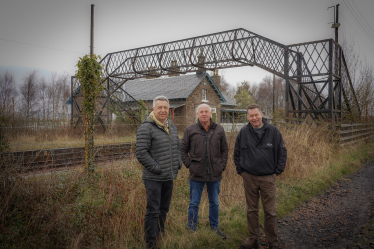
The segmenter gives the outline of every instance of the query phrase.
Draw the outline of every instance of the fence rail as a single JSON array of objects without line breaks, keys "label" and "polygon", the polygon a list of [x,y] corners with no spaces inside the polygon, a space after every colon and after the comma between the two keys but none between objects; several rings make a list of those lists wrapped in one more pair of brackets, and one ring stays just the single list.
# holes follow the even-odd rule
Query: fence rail
[{"label": "fence rail", "polygon": [[340,130],[338,131],[339,135],[339,142],[341,147],[342,147],[362,141],[368,140],[374,138],[374,123],[357,123],[355,124],[341,124],[340,126]]}]

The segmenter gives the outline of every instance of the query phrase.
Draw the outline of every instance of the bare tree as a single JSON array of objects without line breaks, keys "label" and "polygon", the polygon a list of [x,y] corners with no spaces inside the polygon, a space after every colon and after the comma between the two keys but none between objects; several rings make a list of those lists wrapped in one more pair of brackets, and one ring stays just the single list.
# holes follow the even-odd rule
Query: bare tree
[{"label": "bare tree", "polygon": [[40,107],[42,114],[42,116],[41,114],[43,120],[46,120],[48,116],[48,107],[47,109],[48,103],[48,96],[47,91],[48,87],[46,79],[43,77],[39,79],[39,86],[40,92],[39,90],[40,98]]},{"label": "bare tree", "polygon": [[58,120],[60,113],[64,118],[68,112],[68,107],[66,104],[66,102],[70,96],[70,86],[68,81],[69,77],[68,73],[64,72],[64,73],[59,75],[55,72],[52,72],[49,82],[46,88],[46,92],[48,97],[48,106],[52,121],[53,120]]},{"label": "bare tree", "polygon": [[4,74],[0,75],[0,111],[2,111],[4,115],[5,114],[14,113],[15,99],[16,98],[18,93],[17,91],[15,82],[12,73],[8,72],[7,70]]},{"label": "bare tree", "polygon": [[[275,77],[274,87],[273,84],[273,77],[267,75],[258,85],[254,84],[250,85],[250,90],[257,103],[260,105],[265,113],[269,114],[273,112],[273,100],[274,104],[275,112],[279,109],[284,109],[285,93],[285,84],[283,79],[279,77]],[[273,94],[273,86],[274,88],[274,97]]]},{"label": "bare tree", "polygon": [[33,112],[36,108],[38,104],[39,100],[38,101],[39,93],[39,88],[37,75],[37,71],[33,69],[33,71],[25,75],[23,79],[23,83],[20,88],[21,97],[22,109],[24,111],[26,119],[29,119]]},{"label": "bare tree", "polygon": [[374,104],[374,79],[373,68],[368,65],[367,62],[364,62],[360,69],[360,75],[357,81],[356,85],[356,89],[355,89],[362,115],[367,120],[370,116],[374,115],[370,112],[373,108]]},{"label": "bare tree", "polygon": [[69,78],[69,74],[65,72],[64,72],[59,79],[61,86],[61,104],[62,114],[64,118],[66,118],[69,111],[68,106],[66,103],[69,98],[71,94],[70,89]]},{"label": "bare tree", "polygon": [[284,109],[285,103],[285,83],[284,79],[276,76],[275,78],[274,91],[274,97],[275,105],[274,103],[275,110]]},{"label": "bare tree", "polygon": [[[355,43],[353,38],[349,42],[347,39],[343,39],[342,45],[351,80],[358,103],[358,107],[360,108],[361,112],[361,118],[365,118],[367,119],[374,116],[373,109],[374,111],[374,77],[373,66],[368,63],[365,59],[360,58],[359,53],[355,49]],[[354,101],[353,91],[350,89],[347,75],[343,73],[342,81],[344,88],[346,91],[346,95],[351,111],[354,111],[353,116],[348,118],[353,118],[357,117],[358,113],[356,113],[358,109],[356,106],[356,101]],[[345,106],[345,111],[347,111],[348,106]]]},{"label": "bare tree", "polygon": [[221,87],[220,91],[224,93],[228,92],[229,90],[230,84],[229,84],[224,76],[221,76]]},{"label": "bare tree", "polygon": [[51,117],[49,117],[53,120],[55,120],[55,118],[57,103],[56,99],[57,97],[57,90],[58,92],[57,85],[57,77],[58,77],[56,72],[52,72],[47,89],[48,98],[48,102],[49,112],[51,113]]},{"label": "bare tree", "polygon": [[222,70],[221,75],[221,86],[220,91],[225,94],[230,98],[233,98],[236,93],[236,87],[232,84],[230,84],[227,80],[225,76],[225,70]]},{"label": "bare tree", "polygon": [[272,113],[272,106],[273,102],[272,89],[273,81],[271,76],[267,76],[260,82],[259,87],[259,103],[267,114]]}]

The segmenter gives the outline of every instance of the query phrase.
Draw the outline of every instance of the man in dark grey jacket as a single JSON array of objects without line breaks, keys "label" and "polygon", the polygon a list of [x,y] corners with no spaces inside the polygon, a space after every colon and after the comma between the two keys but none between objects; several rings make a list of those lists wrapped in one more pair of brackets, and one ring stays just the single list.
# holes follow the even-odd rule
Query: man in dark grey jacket
[{"label": "man in dark grey jacket", "polygon": [[265,223],[264,227],[266,238],[271,249],[278,249],[276,208],[276,179],[285,169],[287,155],[287,151],[281,134],[278,129],[274,126],[265,122],[263,115],[258,105],[254,104],[248,107],[247,111],[248,125],[242,128],[237,137],[235,146],[234,157],[237,173],[242,176],[244,186],[247,208],[247,220],[250,238],[243,242],[242,247],[248,249],[257,248],[257,241],[260,234],[259,221],[259,201],[260,195],[263,206],[265,217]]},{"label": "man in dark grey jacket", "polygon": [[158,96],[153,101],[153,106],[151,114],[142,123],[137,132],[136,149],[136,156],[138,160],[143,166],[143,181],[146,189],[147,201],[145,220],[145,237],[148,248],[155,248],[156,240],[160,233],[164,234],[166,216],[169,210],[173,187],[173,181],[176,179],[178,172],[182,165],[180,157],[180,144],[176,127],[174,124],[167,119],[169,111],[169,102],[167,98],[163,96]]},{"label": "man in dark grey jacket", "polygon": [[222,171],[225,171],[228,154],[228,146],[223,127],[213,122],[211,118],[211,108],[206,104],[200,104],[197,109],[198,122],[185,129],[181,147],[182,160],[185,165],[190,171],[189,181],[190,187],[190,203],[188,211],[188,220],[187,229],[196,231],[199,204],[204,186],[207,185],[207,189],[209,201],[209,221],[211,229],[213,230],[224,239],[226,238],[225,234],[221,231],[218,225],[219,207],[218,197],[220,190],[220,184],[222,177]]}]

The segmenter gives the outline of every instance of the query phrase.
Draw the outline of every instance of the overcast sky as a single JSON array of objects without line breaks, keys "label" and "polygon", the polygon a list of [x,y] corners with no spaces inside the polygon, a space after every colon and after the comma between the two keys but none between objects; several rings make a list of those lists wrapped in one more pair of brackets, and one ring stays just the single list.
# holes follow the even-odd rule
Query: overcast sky
[{"label": "overcast sky", "polygon": [[[331,27],[334,14],[333,9],[326,9],[333,5],[340,4],[340,20],[339,39],[347,38],[355,41],[357,50],[374,66],[374,0],[248,0],[244,1],[230,0],[192,0],[188,1],[166,0],[120,0],[109,0],[105,1],[93,0],[1,0],[0,7],[0,73],[7,69],[11,69],[19,82],[24,72],[38,68],[41,75],[48,75],[52,70],[61,73],[65,71],[73,76],[78,58],[89,53],[90,37],[90,5],[95,3],[95,53],[104,57],[107,53],[141,47],[202,35],[239,28],[243,28],[286,45],[330,38],[334,38],[334,31]],[[269,73],[258,68],[243,67],[241,68],[227,69],[223,72],[227,80],[232,84],[243,81],[258,82]]]}]

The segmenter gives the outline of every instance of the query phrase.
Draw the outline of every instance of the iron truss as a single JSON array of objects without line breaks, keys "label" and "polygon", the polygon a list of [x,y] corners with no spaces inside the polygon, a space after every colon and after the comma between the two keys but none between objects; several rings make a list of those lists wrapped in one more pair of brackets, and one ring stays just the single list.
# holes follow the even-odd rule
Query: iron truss
[{"label": "iron truss", "polygon": [[[100,62],[104,68],[106,81],[112,84],[112,91],[108,91],[110,95],[114,94],[118,91],[122,91],[126,81],[148,76],[157,77],[169,74],[184,74],[201,70],[209,70],[245,66],[256,66],[285,79],[286,85],[286,96],[285,111],[288,116],[303,118],[309,116],[314,120],[318,119],[329,120],[333,122],[342,120],[342,109],[343,103],[349,112],[357,111],[359,114],[361,110],[352,110],[350,103],[354,103],[358,106],[341,46],[330,39],[291,45],[284,45],[244,29],[236,29],[227,31],[129,50],[109,53]],[[135,105],[132,100],[129,105]]]},{"label": "iron truss", "polygon": [[[99,97],[99,101],[97,102],[95,114],[96,118],[95,123],[99,122],[105,131],[107,125],[110,121],[110,114],[113,112],[117,113],[121,113],[125,115],[134,121],[139,123],[142,121],[141,114],[139,110],[147,108],[143,106],[140,103],[124,90],[122,86],[126,81],[123,81],[120,86],[117,82],[112,81],[110,78],[106,78],[102,83],[104,84],[104,89]],[[71,106],[71,124],[75,127],[80,123],[82,123],[82,115],[81,104],[77,97],[82,96],[80,88],[81,86],[80,82],[73,76],[71,79],[71,99],[67,102],[70,102]],[[75,107],[76,112],[72,111]]]}]

